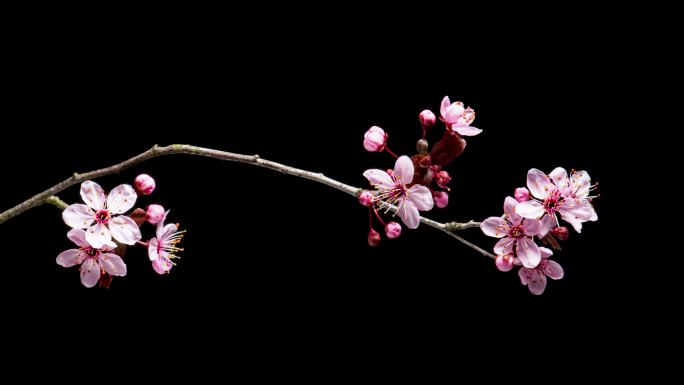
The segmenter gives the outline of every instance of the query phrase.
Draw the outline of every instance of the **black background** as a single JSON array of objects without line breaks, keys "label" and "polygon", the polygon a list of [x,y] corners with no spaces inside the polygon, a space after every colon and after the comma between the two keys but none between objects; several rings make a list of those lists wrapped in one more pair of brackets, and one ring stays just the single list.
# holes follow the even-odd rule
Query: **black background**
[{"label": "black background", "polygon": [[[155,274],[142,248],[127,251],[128,276],[115,279],[110,289],[86,289],[80,283],[77,268],[65,269],[55,263],[56,254],[71,247],[59,211],[50,206],[36,208],[1,225],[4,283],[8,286],[5,309],[18,323],[40,320],[66,330],[70,325],[102,319],[130,330],[146,332],[145,341],[160,341],[189,333],[191,340],[220,341],[256,351],[274,341],[337,340],[385,337],[392,342],[420,339],[443,341],[447,345],[471,333],[514,341],[521,335],[569,344],[572,338],[555,330],[593,329],[605,338],[615,335],[614,321],[628,319],[638,295],[615,251],[618,180],[615,158],[624,127],[618,120],[631,97],[622,69],[621,41],[611,36],[560,35],[551,43],[528,36],[502,37],[478,45],[460,37],[396,35],[386,32],[354,38],[344,34],[319,39],[311,30],[251,36],[249,42],[234,32],[218,40],[211,29],[194,35],[161,36],[153,31],[133,38],[113,33],[93,39],[77,31],[67,37],[43,35],[33,45],[17,47],[8,109],[13,119],[6,129],[19,133],[0,155],[3,166],[2,210],[9,207],[71,175],[114,164],[158,144],[186,143],[261,157],[324,174],[353,186],[365,186],[364,169],[392,167],[390,155],[366,153],[362,147],[363,133],[373,124],[386,129],[394,152],[413,155],[420,131],[417,114],[428,107],[438,114],[440,100],[446,95],[476,109],[475,125],[485,131],[469,140],[465,153],[447,168],[453,177],[449,207],[427,213],[432,219],[464,221],[501,214],[503,199],[524,183],[529,167],[549,171],[557,166],[587,171],[600,186],[596,207],[600,221],[585,224],[583,234],[573,233],[554,258],[565,268],[565,279],[550,282],[543,296],[532,296],[514,272],[500,273],[491,261],[426,225],[372,249],[366,243],[368,211],[349,196],[322,185],[251,166],[181,155],[154,159],[98,181],[106,191],[145,172],[156,178],[158,188],[151,197],[140,197],[138,207],[157,202],[171,210],[170,218],[187,230],[181,262],[166,277]],[[461,235],[489,250],[497,241],[472,228]],[[77,185],[58,195],[71,204],[80,200]],[[145,239],[154,234],[151,225],[142,226]]]}]

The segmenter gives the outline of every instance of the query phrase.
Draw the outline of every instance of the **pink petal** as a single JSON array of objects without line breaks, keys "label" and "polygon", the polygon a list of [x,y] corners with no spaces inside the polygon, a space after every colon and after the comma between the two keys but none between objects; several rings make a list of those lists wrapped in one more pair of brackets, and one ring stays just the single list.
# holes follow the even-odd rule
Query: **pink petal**
[{"label": "pink petal", "polygon": [[153,269],[159,274],[164,274],[168,273],[173,266],[173,265],[169,259],[165,258],[158,258],[152,262]]},{"label": "pink petal", "polygon": [[67,237],[78,246],[81,247],[88,247],[91,245],[86,241],[85,236],[85,231],[82,229],[72,229],[67,233]]},{"label": "pink petal", "polygon": [[414,174],[414,168],[413,163],[409,157],[404,155],[405,156],[401,156],[396,160],[394,170],[394,177],[404,185],[408,185],[412,182]]},{"label": "pink petal", "polygon": [[535,219],[540,217],[544,214],[545,210],[542,204],[535,200],[528,200],[530,201],[520,202],[515,208],[515,212],[524,218],[528,218]]},{"label": "pink petal", "polygon": [[489,217],[481,223],[481,229],[483,233],[491,237],[501,238],[505,236],[507,231],[509,227],[508,223],[503,219],[499,217]]},{"label": "pink petal", "polygon": [[560,264],[554,261],[550,260],[544,260],[540,265],[540,269],[544,274],[550,278],[555,280],[562,279],[564,275],[564,272]]},{"label": "pink petal", "polygon": [[153,238],[149,241],[148,252],[148,256],[151,261],[153,261],[159,258],[158,248],[159,242],[157,238]]},{"label": "pink petal", "polygon": [[141,239],[141,233],[139,228],[136,224],[134,220],[126,216],[120,215],[111,219],[109,223],[109,228],[111,232],[111,236],[119,242],[128,245],[132,245]]},{"label": "pink petal", "polygon": [[553,255],[553,251],[545,247],[539,247],[542,259],[546,259]]},{"label": "pink petal", "polygon": [[461,126],[453,125],[451,129],[459,133],[460,135],[465,136],[475,136],[481,133],[483,131],[482,130],[475,127],[469,126]]},{"label": "pink petal", "polygon": [[167,225],[163,227],[161,236],[159,239],[163,242],[169,238],[172,235],[178,231],[178,226],[175,224],[167,224]]},{"label": "pink petal", "polygon": [[516,247],[516,255],[524,267],[531,268],[536,267],[539,263],[541,259],[541,253],[537,245],[532,239],[528,238],[522,238],[517,240]]},{"label": "pink petal", "polygon": [[586,198],[589,194],[589,190],[591,186],[591,180],[589,174],[585,171],[577,171],[571,175],[570,179],[573,189],[575,196],[580,197]]},{"label": "pink petal", "polygon": [[137,198],[137,194],[131,185],[126,184],[122,184],[112,190],[107,198],[107,209],[113,214],[121,214],[127,211],[134,206]]},{"label": "pink petal", "polygon": [[592,206],[587,203],[583,203],[577,204],[571,201],[566,200],[559,209],[562,219],[571,224],[578,233],[581,233],[582,223],[591,220],[595,216],[595,212]]},{"label": "pink petal", "polygon": [[82,284],[87,287],[90,288],[96,285],[100,278],[101,272],[99,263],[93,258],[87,258],[82,264],[80,268],[80,275]]},{"label": "pink petal", "polygon": [[557,187],[562,189],[568,186],[568,178],[567,173],[565,169],[560,167],[556,167],[549,175],[550,180],[557,186]]},{"label": "pink petal", "polygon": [[446,108],[446,114],[444,117],[447,122],[452,123],[457,123],[462,117],[465,110],[462,103],[456,102]]},{"label": "pink petal", "polygon": [[549,215],[547,214],[542,217],[541,221],[541,225],[539,231],[537,235],[540,239],[546,236],[550,230],[556,226],[558,225],[557,221],[556,216],[555,214]]},{"label": "pink petal", "polygon": [[520,279],[523,285],[527,285],[531,293],[535,295],[539,295],[543,293],[545,289],[546,285],[546,276],[542,273],[536,269],[530,269],[522,268],[518,271]]},{"label": "pink petal", "polygon": [[87,256],[83,250],[77,249],[69,249],[59,254],[56,259],[56,263],[64,267],[71,267],[75,265],[81,264]]},{"label": "pink petal", "polygon": [[422,185],[414,185],[408,190],[407,199],[415,204],[419,211],[428,211],[432,209],[434,205],[433,197],[429,189]]},{"label": "pink petal", "polygon": [[163,239],[165,226],[164,224],[168,215],[170,211],[171,210],[167,210],[161,220],[158,222],[155,234],[156,234],[157,239],[160,241]]},{"label": "pink petal", "polygon": [[514,226],[520,224],[523,218],[515,212],[515,208],[517,207],[518,203],[514,198],[510,197],[506,197],[504,203],[504,212],[507,218]]},{"label": "pink petal", "polygon": [[499,240],[494,247],[494,250],[495,254],[499,255],[508,254],[512,254],[513,252],[513,248],[515,244],[515,240],[514,239],[509,237],[506,237]]},{"label": "pink petal", "polygon": [[522,227],[525,231],[525,235],[529,236],[533,236],[538,234],[541,228],[541,223],[539,220],[535,219],[525,219],[523,223],[522,222]]},{"label": "pink petal", "polygon": [[369,169],[364,172],[363,175],[370,183],[376,187],[392,188],[394,185],[392,178],[385,171],[378,169]]},{"label": "pink petal", "polygon": [[99,223],[90,227],[86,232],[86,241],[94,248],[100,248],[111,241],[111,234],[109,230],[105,225]]},{"label": "pink petal", "polygon": [[87,205],[96,211],[100,210],[105,208],[106,197],[104,192],[100,185],[94,182],[90,181],[86,181],[81,184],[81,188],[80,193],[83,200]]},{"label": "pink petal", "polygon": [[416,229],[420,222],[420,217],[419,212],[417,208],[413,202],[406,200],[400,206],[397,213],[407,227],[411,229]]},{"label": "pink petal", "polygon": [[83,204],[72,204],[65,209],[62,214],[62,218],[67,225],[73,228],[82,229],[88,228],[92,224],[95,219],[95,214],[87,205]]},{"label": "pink petal", "polygon": [[448,96],[445,96],[442,101],[440,107],[440,113],[443,118],[446,118],[447,110],[447,109],[451,104],[451,103]]},{"label": "pink petal", "polygon": [[528,189],[535,198],[541,199],[545,199],[547,195],[549,190],[553,187],[550,182],[546,174],[539,170],[533,168],[528,171],[527,180],[527,185]]},{"label": "pink petal", "polygon": [[124,262],[121,257],[115,254],[109,253],[98,256],[99,262],[105,272],[111,275],[116,276],[125,276],[127,272],[127,268]]}]

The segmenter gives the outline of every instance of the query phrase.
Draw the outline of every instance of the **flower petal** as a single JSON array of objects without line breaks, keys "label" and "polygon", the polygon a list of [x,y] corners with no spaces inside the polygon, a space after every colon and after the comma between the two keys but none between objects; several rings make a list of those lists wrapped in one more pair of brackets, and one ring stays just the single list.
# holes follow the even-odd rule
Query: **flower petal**
[{"label": "flower petal", "polygon": [[406,200],[401,203],[397,213],[404,223],[409,229],[416,229],[419,225],[420,221],[420,217],[419,212],[417,208],[413,202]]},{"label": "flower petal", "polygon": [[495,244],[494,249],[495,254],[500,255],[509,254],[513,253],[513,248],[515,244],[515,240],[514,239],[509,237],[506,237],[501,239]]},{"label": "flower petal", "polygon": [[170,211],[171,210],[167,210],[164,215],[158,223],[157,226],[155,234],[160,243],[163,238],[165,226],[164,224],[168,215]]},{"label": "flower petal", "polygon": [[444,117],[447,122],[452,123],[458,123],[462,116],[465,110],[463,104],[459,102],[455,102],[446,108],[446,113]]},{"label": "flower petal", "polygon": [[571,174],[570,180],[573,190],[575,196],[585,198],[589,195],[589,191],[591,186],[591,180],[589,174],[585,171],[578,171]]},{"label": "flower petal", "polygon": [[153,269],[159,274],[164,274],[168,273],[173,266],[172,262],[167,258],[161,258],[155,259],[152,263]]},{"label": "flower petal", "polygon": [[67,237],[78,246],[81,247],[88,247],[91,245],[86,241],[85,236],[85,231],[82,229],[72,229],[67,233]]},{"label": "flower petal", "polygon": [[414,167],[413,163],[409,157],[404,155],[405,156],[401,156],[396,160],[394,170],[394,176],[398,181],[404,185],[408,185],[412,182],[414,174]]},{"label": "flower petal", "polygon": [[121,214],[127,211],[134,206],[137,196],[132,186],[127,184],[122,184],[112,190],[107,198],[107,209],[113,214]]},{"label": "flower petal", "polygon": [[111,275],[116,276],[125,276],[127,272],[127,268],[124,262],[121,257],[115,254],[109,253],[98,256],[99,262],[105,272]]},{"label": "flower petal", "polygon": [[542,200],[546,198],[548,191],[552,188],[551,184],[547,175],[541,171],[533,168],[528,171],[527,178],[527,185],[528,189],[534,197]]},{"label": "flower petal", "polygon": [[482,130],[472,126],[462,126],[453,125],[452,130],[457,132],[458,133],[463,136],[475,136],[481,133],[483,131]]},{"label": "flower petal", "polygon": [[517,240],[516,245],[516,255],[524,267],[530,268],[534,268],[540,263],[541,259],[541,254],[539,249],[535,242],[530,238],[525,237]]},{"label": "flower petal", "polygon": [[379,169],[369,169],[364,172],[363,175],[373,186],[378,187],[391,188],[394,186],[394,182],[387,172]]},{"label": "flower petal", "polygon": [[581,233],[582,223],[590,220],[595,217],[595,212],[592,206],[588,203],[582,203],[578,204],[568,200],[563,203],[559,210],[562,219],[571,224],[578,233]]},{"label": "flower petal", "polygon": [[503,219],[499,217],[489,217],[481,223],[480,227],[483,233],[491,237],[501,238],[505,236],[507,231],[509,227],[508,223]]},{"label": "flower petal", "polygon": [[414,203],[420,211],[428,211],[432,209],[434,205],[433,197],[429,189],[425,186],[416,184],[409,189],[407,193],[407,199]]},{"label": "flower petal", "polygon": [[148,243],[148,256],[151,262],[159,258],[158,248],[159,242],[157,238],[152,238]]},{"label": "flower petal", "polygon": [[87,258],[82,264],[80,268],[80,275],[82,284],[87,287],[90,288],[96,285],[100,278],[101,272],[100,266],[98,262],[93,258]]},{"label": "flower petal", "polygon": [[535,200],[531,200],[519,203],[515,208],[515,212],[521,216],[525,218],[536,219],[543,215],[545,211],[543,205],[539,202]]},{"label": "flower petal", "polygon": [[546,259],[553,255],[553,254],[552,250],[545,247],[539,247],[542,259]]},{"label": "flower petal", "polygon": [[109,227],[112,237],[121,243],[132,245],[141,239],[141,232],[134,220],[127,216],[121,215],[111,219],[109,223]]},{"label": "flower petal", "polygon": [[105,208],[106,195],[100,185],[92,181],[86,181],[81,184],[81,188],[80,193],[83,200],[89,207],[97,211]]},{"label": "flower petal", "polygon": [[86,232],[85,238],[88,243],[94,248],[100,248],[111,241],[111,234],[109,230],[105,225],[99,223],[90,227]]},{"label": "flower petal", "polygon": [[545,260],[540,263],[540,269],[544,274],[550,278],[555,280],[562,279],[564,275],[564,272],[561,265],[554,261],[550,260]]},{"label": "flower petal", "polygon": [[178,231],[178,226],[175,224],[168,224],[163,227],[161,234],[161,237],[159,238],[162,243],[165,241],[172,235]]},{"label": "flower petal", "polygon": [[65,209],[62,214],[62,218],[67,225],[73,228],[83,229],[87,228],[92,224],[95,219],[95,214],[87,205],[83,204],[72,204]]},{"label": "flower petal", "polygon": [[556,186],[561,189],[568,187],[568,178],[567,173],[565,169],[560,167],[556,167],[549,175],[549,177]]},{"label": "flower petal", "polygon": [[75,265],[81,264],[87,256],[83,250],[77,249],[70,249],[65,251],[64,251],[57,256],[56,260],[57,264],[58,264],[64,267],[71,267]]},{"label": "flower petal", "polygon": [[522,224],[522,228],[524,229],[525,235],[529,236],[533,236],[538,234],[541,228],[541,223],[539,220],[535,219],[525,219]]},{"label": "flower petal", "polygon": [[547,214],[542,217],[541,221],[541,225],[539,231],[537,235],[540,239],[545,237],[551,229],[558,225],[557,219],[555,214],[549,215]]},{"label": "flower petal", "polygon": [[520,279],[523,285],[527,285],[531,293],[535,295],[539,295],[543,293],[545,289],[546,285],[546,276],[537,269],[532,269],[522,268],[518,271]]},{"label": "flower petal", "polygon": [[504,203],[504,212],[507,218],[514,226],[520,224],[523,218],[515,212],[515,208],[517,207],[518,203],[513,197],[506,197]]},{"label": "flower petal", "polygon": [[447,110],[447,109],[451,104],[450,100],[448,96],[445,96],[442,101],[440,107],[440,113],[443,118],[446,118]]}]

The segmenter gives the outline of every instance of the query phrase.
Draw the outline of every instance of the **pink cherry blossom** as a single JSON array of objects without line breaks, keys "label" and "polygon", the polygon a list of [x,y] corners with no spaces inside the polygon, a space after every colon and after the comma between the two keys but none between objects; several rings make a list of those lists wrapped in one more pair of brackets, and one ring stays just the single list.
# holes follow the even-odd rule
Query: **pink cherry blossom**
[{"label": "pink cherry blossom", "polygon": [[448,129],[454,131],[463,136],[475,136],[482,132],[483,130],[470,126],[475,117],[475,111],[470,108],[464,108],[463,103],[458,101],[453,103],[451,103],[448,96],[445,96],[440,107],[441,120],[446,124]]},{"label": "pink cherry blossom", "polygon": [[130,185],[124,184],[118,186],[107,196],[97,183],[90,181],[84,181],[81,186],[81,197],[86,204],[72,204],[63,211],[62,216],[65,223],[75,229],[86,229],[86,239],[92,247],[99,248],[111,241],[112,237],[120,243],[132,245],[141,239],[141,233],[134,220],[127,216],[117,214],[122,214],[134,206],[137,196],[134,190]]},{"label": "pink cherry blossom", "polygon": [[363,206],[370,207],[375,197],[373,193],[369,191],[365,190],[359,195],[359,203],[363,205]]},{"label": "pink cherry blossom", "polygon": [[80,275],[82,284],[89,288],[95,286],[100,280],[104,273],[114,276],[125,276],[127,271],[126,265],[118,255],[111,253],[117,246],[112,241],[107,241],[99,248],[92,247],[86,239],[86,232],[82,229],[71,229],[66,236],[80,248],[76,249],[69,249],[59,254],[56,259],[56,262],[63,267],[71,267],[76,265],[80,265]]},{"label": "pink cherry blossom", "polygon": [[554,280],[558,280],[563,278],[564,272],[560,264],[554,261],[547,259],[553,254],[551,250],[544,247],[540,247],[541,256],[542,258],[537,267],[533,268],[521,267],[518,272],[522,284],[527,286],[532,294],[539,295],[545,291],[548,277]]},{"label": "pink cherry blossom", "polygon": [[175,253],[183,251],[183,249],[177,247],[184,236],[185,231],[178,231],[178,224],[164,224],[165,220],[168,215],[169,211],[167,211],[162,219],[158,223],[156,231],[156,237],[151,239],[148,244],[148,255],[154,270],[159,274],[163,274],[168,273],[175,264],[172,260],[179,258]]},{"label": "pink cherry blossom", "polygon": [[512,254],[506,254],[502,255],[498,255],[495,260],[495,264],[498,270],[503,271],[501,272],[506,272],[510,271],[513,267],[515,258]]},{"label": "pink cherry blossom", "polygon": [[588,189],[589,179],[587,172],[581,171],[576,177],[574,173],[570,180],[565,169],[558,167],[548,175],[537,169],[530,169],[527,176],[527,186],[530,192],[535,199],[520,203],[515,210],[518,214],[526,218],[537,218],[541,220],[542,226],[538,237],[543,238],[554,227],[559,225],[556,213],[560,213],[561,218],[572,225],[579,234],[582,228],[582,223],[588,221],[596,221],[598,218],[588,196],[589,188]]},{"label": "pink cherry blossom", "polygon": [[143,195],[150,195],[154,190],[156,186],[155,180],[147,174],[140,174],[135,178],[134,183],[136,191]]},{"label": "pink cherry blossom", "polygon": [[382,207],[388,208],[390,204],[398,207],[397,213],[407,227],[411,229],[417,228],[420,222],[420,216],[419,211],[427,211],[432,209],[434,203],[430,190],[425,186],[418,184],[411,185],[414,174],[414,168],[413,163],[408,156],[401,156],[396,160],[394,169],[391,174],[379,169],[370,169],[365,171],[363,175],[368,179],[373,186],[379,190],[379,194],[376,198]]},{"label": "pink cherry blossom", "polygon": [[490,217],[481,223],[481,230],[487,235],[492,237],[501,238],[494,247],[496,255],[515,254],[525,267],[533,268],[537,266],[541,258],[539,248],[533,240],[533,236],[537,235],[541,225],[539,221],[535,219],[526,219],[517,214],[515,208],[519,204],[513,197],[506,197],[504,204],[504,210],[505,214],[504,218],[498,217]]},{"label": "pink cherry blossom", "polygon": [[514,198],[519,202],[524,202],[529,200],[530,198],[530,194],[528,189],[524,187],[520,187],[515,189],[514,194]]},{"label": "pink cherry blossom", "polygon": [[363,144],[365,149],[370,152],[380,152],[384,150],[386,141],[388,136],[381,127],[373,126],[366,132],[364,136],[364,140]]}]

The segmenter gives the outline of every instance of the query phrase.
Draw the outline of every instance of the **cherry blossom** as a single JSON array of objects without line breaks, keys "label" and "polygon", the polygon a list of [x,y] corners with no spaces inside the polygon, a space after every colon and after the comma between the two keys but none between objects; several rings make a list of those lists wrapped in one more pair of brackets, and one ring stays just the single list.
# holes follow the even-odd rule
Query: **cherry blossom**
[{"label": "cherry blossom", "polygon": [[86,238],[86,232],[82,229],[73,229],[68,232],[67,237],[79,247],[78,249],[69,249],[59,254],[56,259],[56,262],[63,267],[71,267],[76,265],[80,265],[80,277],[83,285],[90,288],[96,285],[102,277],[108,274],[112,276],[125,276],[127,271],[126,266],[121,257],[111,252],[116,248],[116,244],[110,241],[104,242],[102,246],[97,248],[91,246]]},{"label": "cherry blossom", "polygon": [[132,245],[141,239],[141,233],[134,220],[127,216],[118,214],[122,214],[134,206],[137,196],[134,190],[130,185],[124,184],[118,186],[107,196],[97,183],[90,181],[86,181],[81,184],[81,197],[86,204],[72,204],[63,211],[62,216],[65,223],[69,226],[76,229],[86,229],[86,239],[91,246],[99,249],[113,238],[123,244]]},{"label": "cherry blossom", "polygon": [[[538,265],[534,268],[521,267],[518,272],[522,284],[527,286],[532,294],[539,295],[544,292],[547,284],[547,277],[556,280],[562,279],[564,275],[564,272],[560,264],[554,261],[547,259],[553,254],[551,250],[544,247],[540,247],[541,257],[542,258]],[[516,264],[520,264],[516,260]]]},{"label": "cherry blossom", "polygon": [[363,144],[365,149],[370,152],[380,152],[384,150],[388,135],[385,132],[381,127],[373,126],[366,132],[364,136],[364,140]]},{"label": "cherry blossom", "polygon": [[163,274],[168,273],[175,264],[172,260],[179,258],[175,253],[183,251],[183,249],[177,247],[184,236],[185,231],[178,231],[178,224],[164,224],[169,212],[168,210],[157,225],[156,233],[156,237],[151,239],[148,244],[148,255],[154,270],[159,274]]},{"label": "cherry blossom", "polygon": [[463,103],[458,101],[453,103],[451,103],[448,96],[445,96],[440,107],[441,120],[447,125],[447,128],[463,136],[474,136],[480,134],[483,130],[470,126],[475,117],[475,111],[470,108],[464,108]]},{"label": "cherry blossom", "polygon": [[425,186],[418,184],[411,185],[414,177],[414,168],[413,163],[408,156],[401,156],[396,160],[394,169],[391,173],[378,169],[370,169],[365,171],[363,175],[368,179],[373,186],[379,190],[379,195],[375,198],[382,208],[391,205],[396,205],[398,209],[397,213],[407,227],[411,229],[417,228],[420,222],[420,216],[419,211],[427,211],[432,209],[434,203],[430,190]]}]

